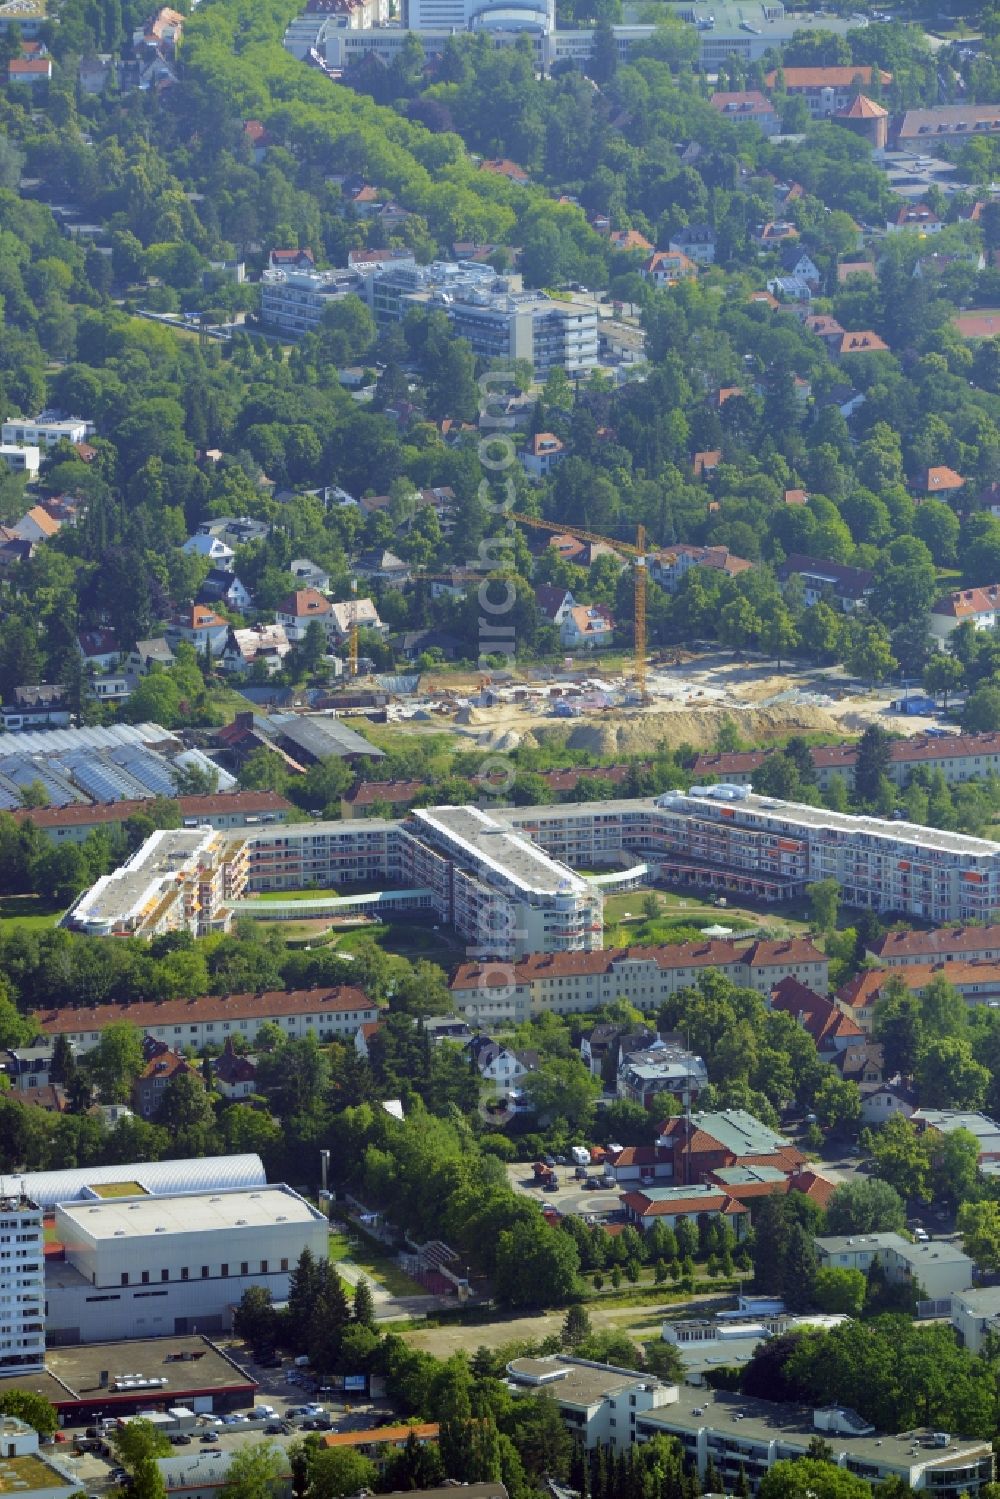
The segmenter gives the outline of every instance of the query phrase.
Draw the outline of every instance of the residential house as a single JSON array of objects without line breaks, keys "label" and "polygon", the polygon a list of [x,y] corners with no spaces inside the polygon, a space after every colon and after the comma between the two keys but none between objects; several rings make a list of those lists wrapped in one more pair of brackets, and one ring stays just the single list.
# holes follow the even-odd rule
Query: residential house
[{"label": "residential house", "polygon": [[169,7],[161,7],[138,28],[133,33],[133,48],[152,48],[160,52],[168,59],[173,57],[184,27],[184,16]]},{"label": "residential house", "polygon": [[225,648],[230,626],[228,621],[210,608],[200,604],[194,604],[171,620],[168,630],[168,637],[191,644],[202,658],[207,653],[214,657],[220,657]]},{"label": "residential house", "polygon": [[52,1080],[53,1042],[44,1041],[36,1045],[14,1048],[0,1052],[0,1073],[9,1083],[12,1091],[24,1094],[49,1085]]},{"label": "residential house", "polygon": [[175,663],[175,657],[166,639],[161,637],[137,642],[133,651],[128,654],[125,664],[128,671],[135,675],[147,675],[154,664],[167,669]]},{"label": "residential house", "polygon": [[614,642],[614,621],[606,605],[576,605],[567,612],[560,623],[560,642],[565,650],[591,650],[609,648]]},{"label": "residential house", "polygon": [[235,550],[218,536],[199,531],[184,543],[181,550],[186,553],[198,555],[207,558],[214,568],[228,568],[235,559]]},{"label": "residential house", "polygon": [[693,566],[702,566],[724,572],[730,576],[736,576],[752,568],[752,563],[731,553],[727,546],[715,546],[701,547],[681,542],[649,559],[650,577],[668,592],[675,592],[683,578]]},{"label": "residential house", "polygon": [[708,1082],[708,1072],[703,1058],[679,1045],[668,1044],[665,1040],[659,1038],[640,1050],[622,1051],[617,1073],[616,1090],[619,1098],[637,1104],[646,1109],[654,1109],[664,1094],[684,1103],[694,1103]]},{"label": "residential house", "polygon": [[849,384],[839,383],[830,388],[825,394],[816,400],[817,411],[833,408],[839,411],[845,420],[850,419],[865,402],[865,396]]},{"label": "residential house", "polygon": [[715,263],[716,239],[715,231],[707,223],[689,224],[672,233],[668,240],[668,249],[673,252],[684,254],[699,264],[708,265]]},{"label": "residential house", "polygon": [[882,1082],[863,1082],[859,1084],[861,1099],[860,1121],[866,1125],[876,1127],[886,1123],[898,1114],[905,1119],[911,1118],[917,1108],[917,1094],[912,1084],[898,1076]]},{"label": "residential house", "polygon": [[743,90],[739,91],[716,91],[710,96],[709,105],[733,124],[752,123],[758,125],[765,135],[770,136],[780,131],[780,119],[772,103],[758,90]]},{"label": "residential house", "polygon": [[937,600],[931,609],[930,632],[933,639],[945,646],[949,636],[962,622],[969,621],[978,629],[994,629],[1000,614],[1000,583],[973,588],[956,590]]},{"label": "residential house", "polygon": [[37,505],[30,508],[12,528],[15,534],[22,539],[34,542],[43,542],[57,535],[61,527],[60,522],[56,520],[41,506]]},{"label": "residential house", "polygon": [[518,455],[521,463],[529,477],[538,480],[544,479],[565,456],[565,445],[559,437],[549,431],[533,435]]},{"label": "residential house", "polygon": [[467,654],[469,643],[446,631],[430,628],[413,631],[405,631],[391,637],[390,642],[396,654],[408,662],[417,662],[421,656],[428,652],[438,656],[442,660],[449,661],[461,659]]},{"label": "residential house", "polygon": [[41,84],[48,84],[52,77],[53,69],[53,62],[50,56],[12,59],[7,64],[7,82],[11,85],[20,85],[33,88]]},{"label": "residential house", "polygon": [[995,103],[972,103],[964,102],[906,110],[895,125],[894,139],[899,149],[923,151],[929,146],[935,148],[938,141],[949,142],[955,138],[960,142],[979,137],[989,137],[1000,131],[1000,110]]},{"label": "residential house", "polygon": [[117,668],[122,659],[122,651],[115,633],[108,628],[80,632],[77,636],[77,644],[86,670],[93,672],[104,672]]},{"label": "residential house", "polygon": [[694,477],[707,480],[713,477],[717,468],[722,461],[722,449],[697,451],[693,457],[692,471]]},{"label": "residential house", "polygon": [[622,1057],[631,1052],[638,1052],[650,1046],[657,1038],[656,1032],[645,1028],[635,1028],[628,1030],[617,1024],[603,1022],[582,1033],[580,1044],[580,1056],[593,1077],[606,1078],[609,1073],[615,1078]]},{"label": "residential house", "polygon": [[799,230],[791,223],[784,220],[777,220],[758,225],[750,234],[751,242],[762,251],[776,250],[799,237]]},{"label": "residential house", "polygon": [[642,277],[659,288],[670,286],[683,279],[696,276],[698,272],[698,263],[682,251],[668,250],[654,252],[646,261],[641,269]]},{"label": "residential house", "polygon": [[229,629],[220,664],[225,671],[242,672],[251,668],[258,661],[266,665],[269,675],[279,671],[292,648],[283,625],[276,624],[260,624],[244,629]]},{"label": "residential house", "polygon": [[793,304],[799,306],[810,303],[813,295],[813,288],[807,280],[796,275],[783,275],[770,278],[766,283],[767,289],[783,306]]},{"label": "residential house", "polygon": [[393,816],[401,815],[428,788],[423,780],[399,780],[378,782],[360,781],[341,798],[341,816],[344,821],[370,816],[383,807],[390,807]]},{"label": "residential house", "polygon": [[800,554],[791,554],[777,569],[778,580],[784,584],[793,576],[800,578],[804,587],[804,597],[806,605],[812,605],[829,596],[845,614],[860,608],[872,591],[874,579],[870,571]]},{"label": "residential house", "polygon": [[504,177],[508,180],[520,185],[525,185],[530,181],[529,174],[519,165],[508,159],[501,158],[499,159],[483,159],[479,165],[479,170],[495,175]]},{"label": "residential house", "polygon": [[301,587],[315,590],[320,593],[327,593],[330,588],[330,576],[327,571],[307,558],[295,558],[289,565],[289,572],[294,576]]},{"label": "residential house", "polygon": [[310,271],[315,269],[315,257],[310,249],[290,249],[279,248],[270,250],[268,264],[268,269],[275,270],[301,270]]},{"label": "residential house", "polygon": [[66,727],[72,723],[72,714],[66,701],[66,691],[60,684],[44,684],[20,685],[13,689],[13,701],[0,708],[0,720],[5,731],[10,732],[45,727]]},{"label": "residential house", "polygon": [[310,621],[317,620],[328,636],[332,632],[333,605],[314,588],[305,588],[286,595],[279,603],[275,612],[275,622],[283,628],[288,641],[294,644],[304,640]]},{"label": "residential house", "polygon": [[250,1097],[256,1090],[256,1063],[253,1056],[235,1051],[232,1035],[225,1039],[222,1053],[212,1062],[212,1074],[214,1087],[225,1099],[234,1100]]},{"label": "residential house", "polygon": [[[783,68],[783,86],[788,97],[803,97],[813,118],[829,118],[848,110],[859,87],[871,88],[874,69],[870,66],[851,64],[832,66],[792,66]],[[772,70],[765,75],[765,85],[770,92],[774,91],[777,81],[777,70]],[[892,82],[891,74],[879,70],[879,79],[884,88]]]},{"label": "residential house", "polygon": [[234,573],[223,568],[213,567],[203,581],[196,596],[196,603],[210,607],[216,604],[223,604],[239,613],[245,613],[252,605],[252,597],[248,589]]},{"label": "residential house", "polygon": [[353,627],[385,634],[387,627],[381,619],[374,601],[370,597],[353,599],[333,604],[331,608],[331,632],[338,643],[346,641]]},{"label": "residential house", "polygon": [[839,344],[833,352],[838,357],[844,357],[850,354],[863,353],[890,352],[888,344],[878,335],[870,329],[856,332],[844,332]]},{"label": "residential house", "polygon": [[376,549],[362,553],[355,562],[353,570],[358,577],[364,578],[369,582],[379,582],[391,587],[402,588],[412,580],[413,574],[410,565],[389,549]]},{"label": "residential house", "polygon": [[818,292],[821,284],[821,273],[811,256],[796,244],[789,244],[783,250],[779,258],[784,272],[807,283],[811,292]]},{"label": "residential house", "polygon": [[82,442],[94,432],[94,425],[92,421],[75,417],[68,417],[57,411],[43,410],[34,420],[17,417],[12,417],[0,424],[0,439],[3,443],[51,448],[61,441]]},{"label": "residential house", "polygon": [[913,963],[891,969],[864,969],[835,993],[837,1003],[856,1020],[863,1030],[870,1031],[875,1007],[886,984],[893,978],[902,981],[911,992],[918,994],[935,980],[943,979],[959,991],[968,1004],[990,1004],[1000,999],[1000,962],[985,960],[958,960],[933,963]]},{"label": "residential house", "polygon": [[[415,1443],[421,1448],[438,1441],[439,1423],[403,1423],[395,1425],[328,1433],[319,1438],[322,1449],[356,1452],[374,1464],[379,1473],[383,1473],[388,1466],[409,1444]],[[471,1499],[508,1499],[503,1485],[498,1483],[471,1484],[463,1484],[463,1498],[467,1492]],[[450,1499],[451,1488],[438,1490],[439,1499]]]},{"label": "residential house", "polygon": [[862,1039],[863,1031],[856,1021],[826,996],[818,994],[793,976],[787,976],[776,985],[769,998],[771,1010],[789,1013],[809,1035],[821,1055],[828,1055],[845,1050],[852,1043]]},{"label": "residential house", "polygon": [[966,482],[962,475],[946,465],[940,465],[921,470],[911,481],[910,487],[920,499],[933,497],[942,498],[947,502],[952,502],[960,494]]},{"label": "residential house", "polygon": [[571,591],[558,585],[540,584],[534,588],[535,601],[540,611],[549,623],[560,626],[576,606],[576,601]]},{"label": "residential house", "polygon": [[822,340],[831,354],[839,347],[845,332],[835,317],[829,314],[813,314],[809,313],[803,319],[804,328]]},{"label": "residential house", "polygon": [[612,248],[617,252],[638,252],[647,253],[653,251],[653,246],[647,238],[633,228],[628,230],[612,231],[606,236]]},{"label": "residential house", "polygon": [[937,212],[924,203],[908,202],[903,203],[886,222],[886,233],[909,231],[916,231],[922,234],[938,234],[945,228],[945,222]]},{"label": "residential house", "polygon": [[504,1097],[517,1088],[530,1071],[537,1070],[538,1058],[535,1052],[518,1052],[501,1045],[484,1035],[475,1035],[465,1048],[483,1080],[494,1085],[496,1097]]},{"label": "residential house", "polygon": [[202,1083],[201,1070],[185,1057],[165,1047],[153,1054],[133,1083],[132,1098],[135,1111],[141,1118],[148,1121],[155,1118],[159,1112],[166,1090],[170,1082],[183,1075],[189,1076]]}]

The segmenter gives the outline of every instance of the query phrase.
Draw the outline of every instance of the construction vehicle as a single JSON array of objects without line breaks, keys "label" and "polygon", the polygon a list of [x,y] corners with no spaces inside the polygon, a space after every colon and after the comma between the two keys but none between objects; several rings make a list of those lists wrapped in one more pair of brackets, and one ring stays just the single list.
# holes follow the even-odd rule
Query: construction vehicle
[{"label": "construction vehicle", "polygon": [[636,699],[641,705],[650,702],[646,680],[646,607],[647,543],[644,525],[637,525],[635,545],[605,536],[571,525],[551,522],[511,511],[508,516],[518,523],[557,535],[571,535],[582,540],[600,543],[625,556],[634,559],[634,675]]}]

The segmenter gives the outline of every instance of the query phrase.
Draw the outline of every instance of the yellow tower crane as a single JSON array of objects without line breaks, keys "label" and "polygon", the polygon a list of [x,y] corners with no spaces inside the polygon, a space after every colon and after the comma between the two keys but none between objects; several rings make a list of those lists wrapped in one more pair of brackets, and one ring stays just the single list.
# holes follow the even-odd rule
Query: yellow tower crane
[{"label": "yellow tower crane", "polygon": [[583,540],[601,543],[619,553],[634,558],[634,676],[636,695],[641,704],[649,703],[646,681],[647,651],[646,620],[647,545],[645,527],[637,524],[635,545],[608,537],[571,525],[546,521],[517,512],[508,512],[511,519],[519,523],[555,534],[567,534]]}]

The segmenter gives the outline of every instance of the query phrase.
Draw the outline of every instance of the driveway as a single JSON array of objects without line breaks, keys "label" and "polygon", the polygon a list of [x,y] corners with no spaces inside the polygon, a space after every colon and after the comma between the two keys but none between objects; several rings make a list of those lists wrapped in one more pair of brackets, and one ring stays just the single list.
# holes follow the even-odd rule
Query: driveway
[{"label": "driveway", "polygon": [[[559,1190],[552,1192],[536,1186],[530,1163],[509,1163],[507,1169],[508,1179],[514,1190],[528,1197],[541,1208],[552,1207],[562,1214],[590,1215],[605,1218],[621,1210],[621,1195],[616,1186],[608,1190],[592,1191],[584,1190],[582,1181],[576,1177],[574,1167],[553,1167]],[[591,1176],[597,1176],[597,1168],[591,1168]]]}]

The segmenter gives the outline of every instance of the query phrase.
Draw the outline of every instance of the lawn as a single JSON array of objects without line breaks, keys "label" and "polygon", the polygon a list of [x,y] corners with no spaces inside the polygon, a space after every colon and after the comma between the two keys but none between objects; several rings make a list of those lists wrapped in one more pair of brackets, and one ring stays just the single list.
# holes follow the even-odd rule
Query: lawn
[{"label": "lawn", "polygon": [[346,933],[337,939],[336,946],[339,951],[354,952],[370,940],[387,952],[409,959],[424,957],[431,959],[443,967],[460,960],[466,955],[466,947],[450,928],[435,929],[429,912],[427,918],[423,923],[396,921],[390,923],[376,922]]},{"label": "lawn", "polygon": [[347,1259],[360,1269],[373,1281],[382,1286],[390,1295],[401,1296],[426,1295],[426,1289],[403,1272],[394,1257],[384,1247],[359,1231],[353,1230],[350,1235],[331,1231],[329,1238],[329,1260],[335,1264]]},{"label": "lawn", "polygon": [[0,898],[0,934],[17,929],[28,930],[44,930],[54,927],[65,908],[40,895],[8,896]]},{"label": "lawn", "polygon": [[290,891],[276,891],[262,892],[248,898],[263,902],[268,901],[287,902],[291,901],[339,898],[340,892],[332,888],[323,888],[313,889],[306,889]]}]

